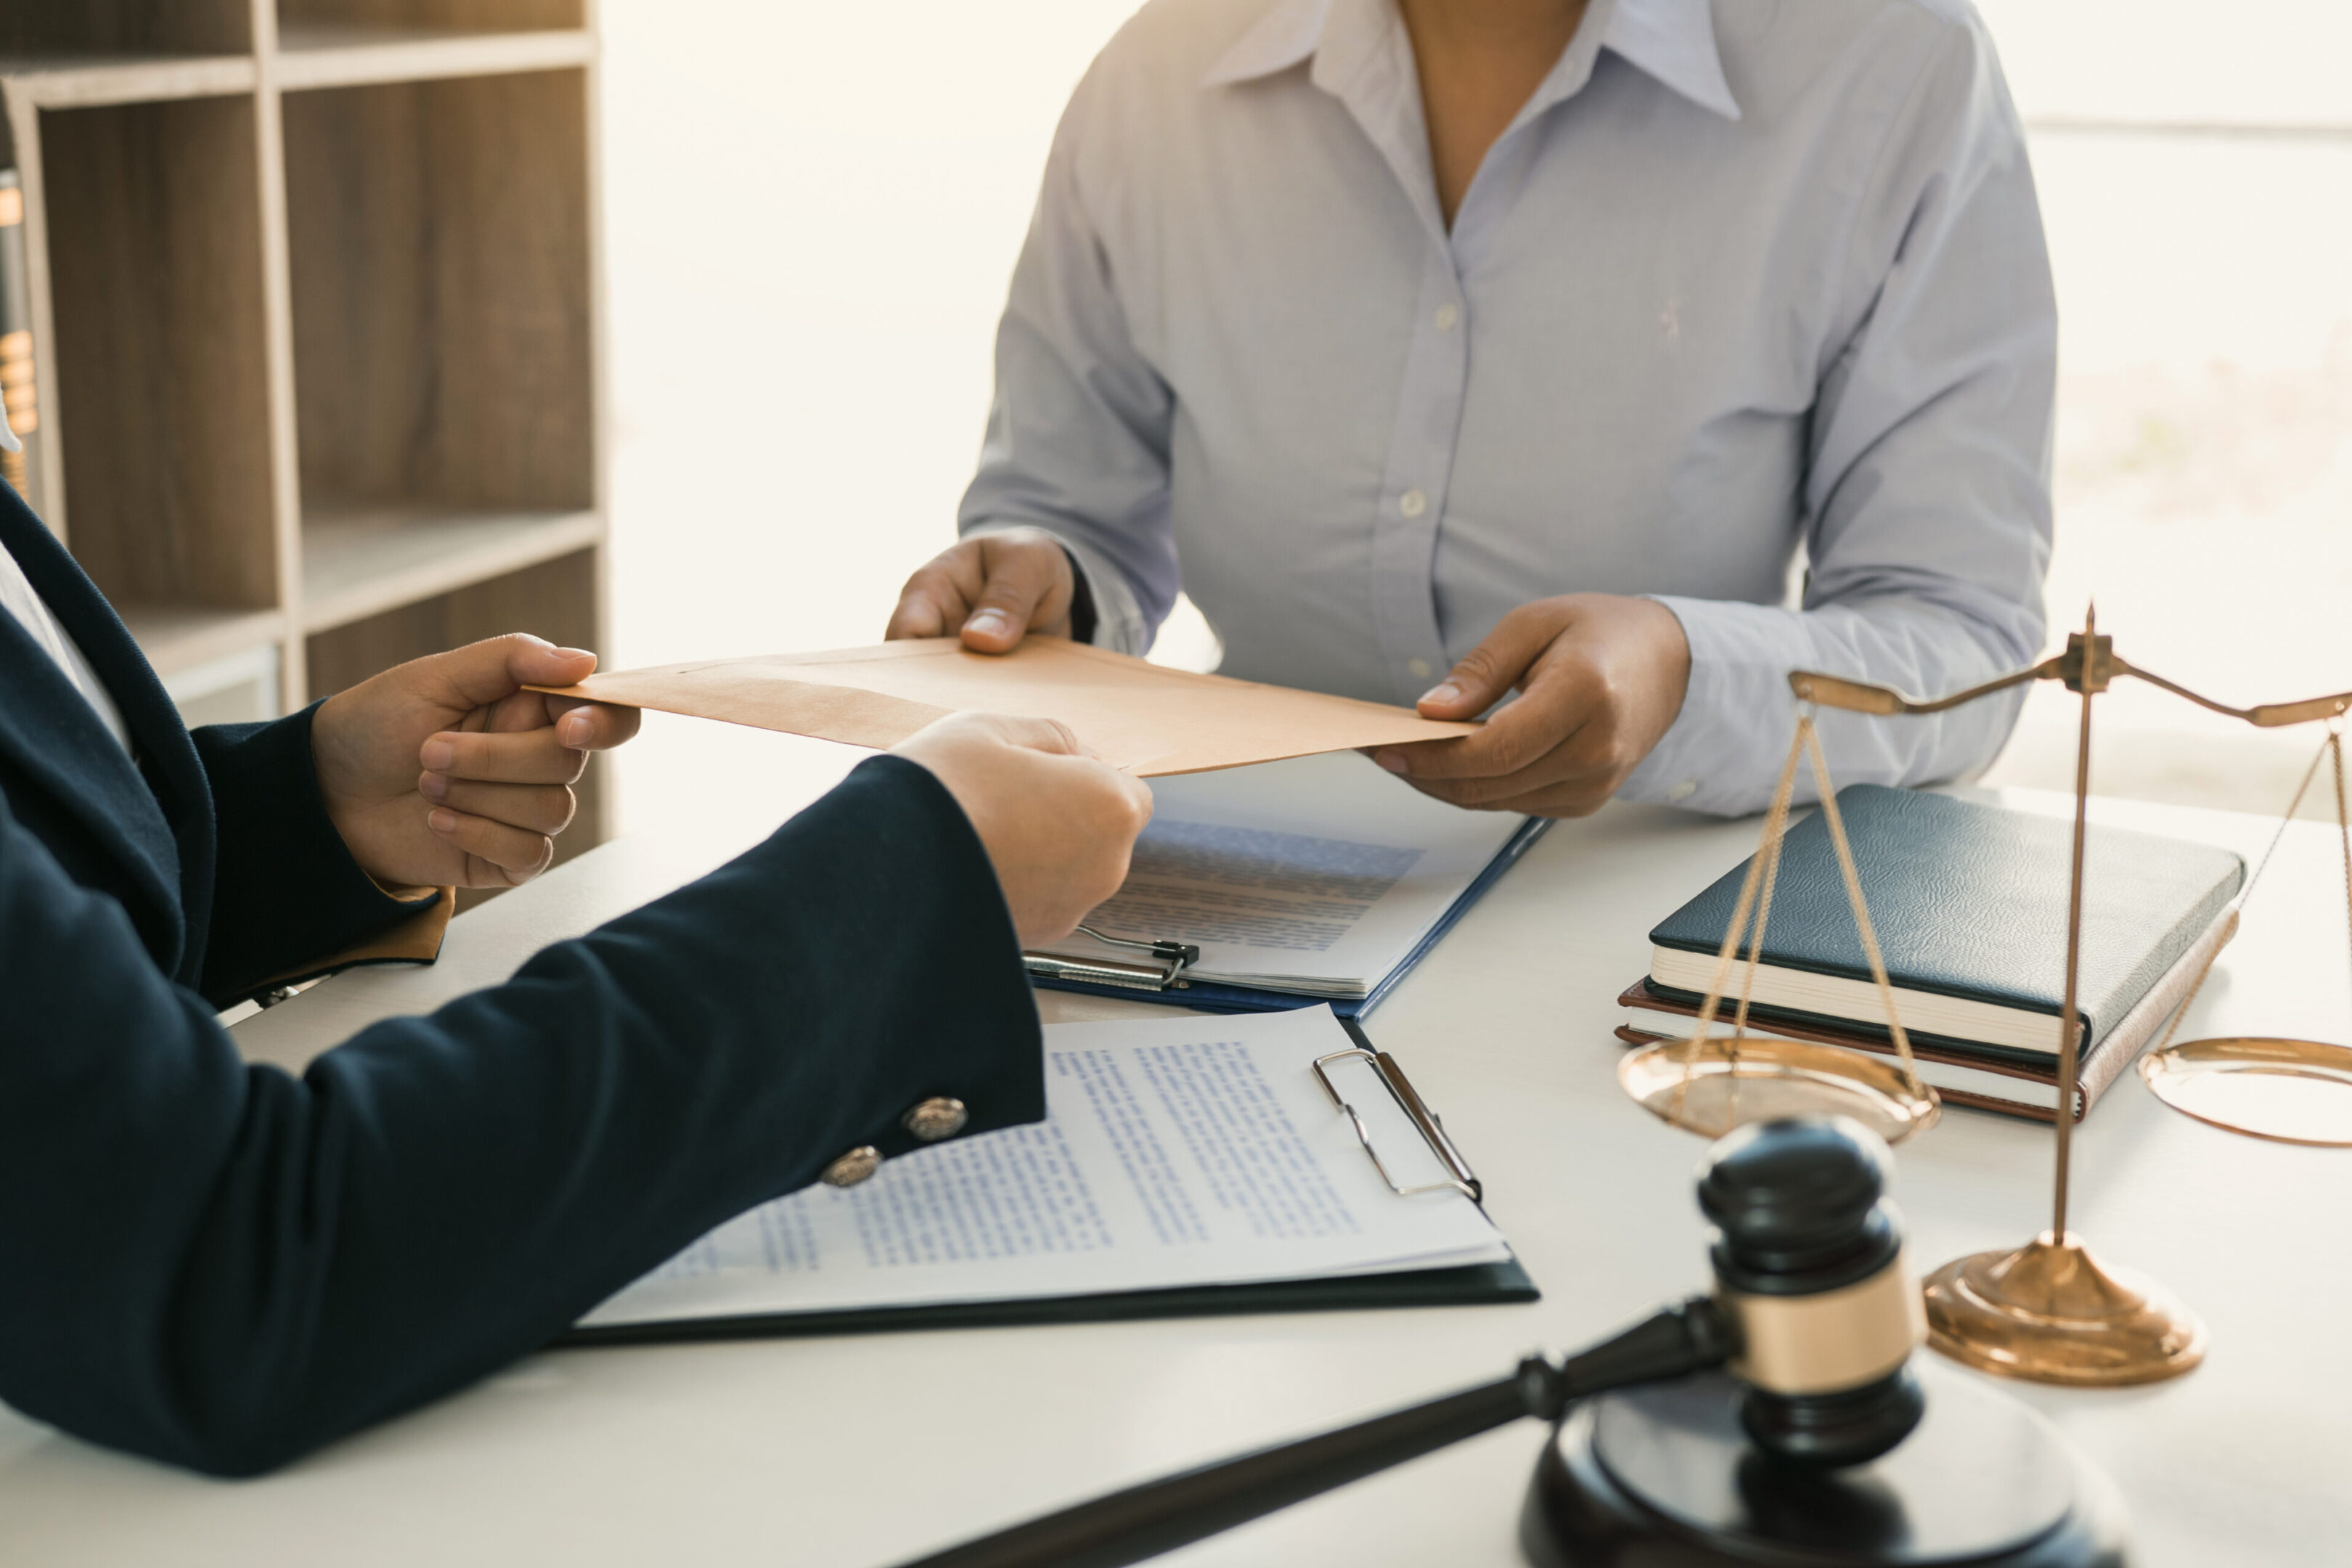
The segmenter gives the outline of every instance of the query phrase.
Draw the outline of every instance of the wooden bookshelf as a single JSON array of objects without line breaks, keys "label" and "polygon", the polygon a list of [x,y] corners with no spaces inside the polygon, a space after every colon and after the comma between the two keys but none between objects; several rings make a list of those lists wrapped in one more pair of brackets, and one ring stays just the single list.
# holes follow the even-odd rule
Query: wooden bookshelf
[{"label": "wooden bookshelf", "polygon": [[[507,629],[601,648],[605,626],[606,519],[593,105],[597,52],[593,0],[12,0],[0,9],[0,163],[20,172],[37,406],[30,500],[111,598],[191,718],[224,716],[215,681],[247,681],[256,710],[287,711],[416,655]],[[595,842],[604,826],[593,780],[567,850]]]}]

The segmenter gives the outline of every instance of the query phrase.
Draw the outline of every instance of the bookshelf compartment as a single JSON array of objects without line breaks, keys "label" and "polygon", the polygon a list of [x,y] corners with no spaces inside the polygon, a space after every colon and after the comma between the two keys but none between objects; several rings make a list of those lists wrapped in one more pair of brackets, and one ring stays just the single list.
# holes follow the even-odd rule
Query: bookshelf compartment
[{"label": "bookshelf compartment", "polygon": [[279,651],[274,644],[255,647],[163,676],[163,685],[189,729],[209,724],[264,721],[280,717],[284,712]]},{"label": "bookshelf compartment", "polygon": [[38,116],[58,403],[52,422],[64,439],[63,491],[47,496],[50,518],[98,585],[121,607],[223,612],[267,610],[280,604],[273,493],[263,245],[256,103],[243,96],[44,111]]},{"label": "bookshelf compartment", "polygon": [[[20,168],[22,226],[10,231],[0,375],[24,397],[22,348],[30,343],[39,424],[27,478],[39,509],[109,595],[191,721],[268,716],[426,652],[514,628],[593,647],[602,643],[603,516],[591,80],[598,50],[590,0],[0,0],[0,166]],[[593,844],[602,825],[593,779],[566,851]]]},{"label": "bookshelf compartment", "polygon": [[603,538],[603,520],[593,512],[448,512],[398,507],[324,510],[305,515],[303,535],[303,618],[307,631],[328,629],[591,547]]},{"label": "bookshelf compartment", "polygon": [[439,31],[492,32],[581,29],[586,25],[584,0],[277,0],[281,41],[289,47],[313,47],[321,40],[338,37],[354,41],[371,36],[388,38]]},{"label": "bookshelf compartment", "polygon": [[593,551],[582,550],[551,561],[410,604],[310,636],[307,641],[310,694],[315,698],[341,690],[400,663],[498,635],[524,631],[561,646],[593,647],[597,623],[596,564]]},{"label": "bookshelf compartment", "polygon": [[553,31],[485,33],[437,29],[392,30],[316,24],[291,30],[282,36],[277,79],[286,91],[529,72],[588,66],[594,58],[594,39],[586,32]]},{"label": "bookshelf compartment", "polygon": [[287,637],[289,621],[281,610],[242,611],[194,608],[183,605],[131,605],[116,606],[131,634],[154,669],[167,679],[199,666],[277,647]]},{"label": "bookshelf compartment", "polygon": [[420,510],[577,511],[597,502],[586,71],[572,69],[286,93],[284,115],[300,486],[307,514],[391,504]]},{"label": "bookshelf compartment", "polygon": [[9,0],[0,10],[0,55],[55,55],[239,53],[252,48],[249,0]]}]

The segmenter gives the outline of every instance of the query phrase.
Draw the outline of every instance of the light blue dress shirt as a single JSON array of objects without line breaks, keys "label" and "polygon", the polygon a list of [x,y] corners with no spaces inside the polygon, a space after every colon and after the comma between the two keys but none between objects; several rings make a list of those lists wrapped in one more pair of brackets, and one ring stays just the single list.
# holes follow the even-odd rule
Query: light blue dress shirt
[{"label": "light blue dress shirt", "polygon": [[[1223,639],[1229,675],[1410,703],[1520,603],[1577,590],[1655,596],[1679,617],[1693,652],[1689,689],[1678,721],[1622,794],[1732,814],[1766,803],[1791,731],[1787,671],[1811,667],[1937,694],[2034,658],[2042,642],[2055,346],[2053,288],[2022,132],[1980,22],[1958,0],[1594,0],[1563,58],[1486,156],[1448,232],[1438,207],[1410,38],[1391,0],[1155,0],[1112,40],[1078,89],[1059,131],[999,334],[996,396],[980,469],[961,510],[964,532],[1040,525],[1066,542],[1090,581],[1106,645],[1142,652],[1181,587]],[[1927,720],[1825,715],[1822,734],[1838,782],[1916,783],[1964,775],[1988,763],[2015,719],[2014,697]]]}]

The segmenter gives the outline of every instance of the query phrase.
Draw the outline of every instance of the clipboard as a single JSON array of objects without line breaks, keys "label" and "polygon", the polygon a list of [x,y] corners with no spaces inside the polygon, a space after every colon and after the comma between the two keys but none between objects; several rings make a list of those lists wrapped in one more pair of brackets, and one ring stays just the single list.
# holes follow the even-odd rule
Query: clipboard
[{"label": "clipboard", "polygon": [[1338,998],[1283,989],[1239,986],[1199,979],[1190,972],[1200,957],[1198,946],[1172,940],[1118,938],[1083,925],[1077,928],[1089,937],[1131,955],[1119,961],[1033,951],[1023,955],[1034,984],[1052,989],[1177,1005],[1213,1014],[1287,1010],[1306,1005],[1328,1005],[1348,1025],[1370,1014],[1552,825],[1550,818],[1528,818],[1408,953],[1360,998]]},{"label": "clipboard", "polygon": [[[551,1341],[551,1349],[953,1329],[1280,1312],[1527,1303],[1540,1300],[1539,1289],[1516,1256],[1506,1261],[1380,1274],[867,1309],[831,1309],[573,1327]],[[1457,1190],[1483,1205],[1483,1184],[1395,1059],[1373,1045],[1354,1017],[1340,1018],[1352,1047],[1316,1058],[1315,1072],[1331,1103],[1353,1122],[1360,1144],[1389,1188],[1401,1197],[1430,1190]],[[1402,1187],[1383,1163],[1360,1116],[1325,1068],[1346,1058],[1364,1059],[1414,1127],[1445,1174],[1440,1181]]]}]

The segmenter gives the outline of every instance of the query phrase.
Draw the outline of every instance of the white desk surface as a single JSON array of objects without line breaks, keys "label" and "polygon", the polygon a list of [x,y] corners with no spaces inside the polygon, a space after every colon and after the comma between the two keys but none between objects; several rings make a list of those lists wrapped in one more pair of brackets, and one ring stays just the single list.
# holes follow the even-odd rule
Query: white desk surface
[{"label": "white desk surface", "polygon": [[[1499,1375],[1530,1345],[1574,1346],[1707,1281],[1690,1178],[1703,1145],[1645,1117],[1615,1087],[1617,992],[1645,970],[1648,927],[1751,848],[1754,823],[1717,824],[1661,810],[1621,806],[1556,828],[1373,1016],[1369,1032],[1404,1063],[1488,1184],[1490,1211],[1545,1291],[1536,1305],[965,1331],[541,1353],[470,1390],[255,1482],[216,1483],[93,1448],[0,1411],[0,1563],[275,1565],[744,1563],[876,1568],[1101,1490]],[[2228,1135],[2169,1112],[2130,1077],[2095,1110],[2077,1142],[2076,1226],[2104,1256],[2170,1283],[2211,1325],[2210,1360],[2185,1380],[2137,1390],[2075,1393],[2013,1384],[2110,1472],[2129,1499],[2141,1568],[2352,1562],[2352,1153],[2285,1147]],[[624,838],[457,921],[437,968],[348,974],[238,1027],[249,1055],[296,1064],[374,1017],[418,1010],[509,973],[533,950],[661,893],[753,837],[757,825]],[[1509,1427],[1192,1548],[1170,1563],[1515,1565],[1514,1522],[1542,1428]],[[2191,1031],[2352,1037],[2340,866],[2329,830],[2298,825],[2189,1022]],[[1900,1152],[1898,1194],[1921,1264],[2026,1239],[2048,1221],[2049,1131],[1960,1110]],[[2225,815],[2101,802],[2100,818],[2261,852],[2271,825]],[[841,753],[803,742],[768,752],[769,823],[839,775]],[[1045,994],[1046,1019],[1151,1010]],[[2055,797],[2015,795],[2012,804],[2062,812]]]}]

